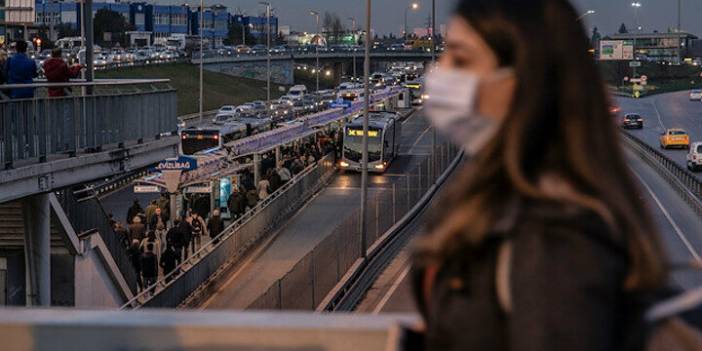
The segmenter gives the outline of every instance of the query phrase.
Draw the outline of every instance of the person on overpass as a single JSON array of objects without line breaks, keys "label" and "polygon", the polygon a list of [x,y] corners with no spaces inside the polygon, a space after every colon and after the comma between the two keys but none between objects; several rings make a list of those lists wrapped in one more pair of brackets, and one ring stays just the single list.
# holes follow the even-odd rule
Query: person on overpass
[{"label": "person on overpass", "polygon": [[7,61],[7,53],[4,49],[0,49],[0,84],[4,84],[6,81],[5,65]]},{"label": "person on overpass", "polygon": [[[5,64],[5,72],[7,84],[29,84],[33,83],[33,78],[38,77],[38,72],[36,62],[28,57],[26,53],[28,45],[26,41],[22,40],[18,40],[15,44],[16,53],[9,58]],[[34,88],[19,88],[17,89],[10,89],[10,97],[14,99],[27,98],[34,98]]]},{"label": "person on overpass", "polygon": [[590,44],[574,7],[566,0],[459,0],[447,32],[446,47],[437,67],[427,74],[425,115],[437,131],[463,149],[468,161],[458,169],[436,203],[426,234],[418,239],[414,260],[414,289],[425,324],[424,350],[485,350],[555,351],[634,350],[628,342],[640,343],[645,335],[635,333],[643,323],[642,313],[646,308],[645,298],[661,289],[667,280],[666,259],[653,220],[628,169],[617,131],[608,110],[609,98],[589,50]]},{"label": "person on overpass", "polygon": [[184,243],[183,245],[180,222],[180,219],[175,219],[172,227],[168,231],[166,235],[166,246],[174,248],[176,265],[180,265],[183,261],[182,254]]},{"label": "person on overpass", "polygon": [[214,209],[212,216],[208,221],[207,225],[207,229],[211,238],[216,243],[220,240],[216,237],[218,237],[224,229],[224,224],[222,218],[221,218],[219,209]]},{"label": "person on overpass", "polygon": [[[61,48],[54,48],[51,53],[51,58],[47,59],[43,64],[44,75],[49,83],[63,83],[68,82],[72,78],[77,78],[80,74],[82,67],[79,63],[70,67],[65,62],[62,57],[62,52]],[[53,87],[48,89],[48,95],[51,97],[60,97],[66,95],[66,87]]]},{"label": "person on overpass", "polygon": [[127,214],[127,224],[132,224],[132,221],[138,214],[143,212],[143,211],[142,207],[141,207],[138,199],[134,199],[132,206],[128,209]]}]

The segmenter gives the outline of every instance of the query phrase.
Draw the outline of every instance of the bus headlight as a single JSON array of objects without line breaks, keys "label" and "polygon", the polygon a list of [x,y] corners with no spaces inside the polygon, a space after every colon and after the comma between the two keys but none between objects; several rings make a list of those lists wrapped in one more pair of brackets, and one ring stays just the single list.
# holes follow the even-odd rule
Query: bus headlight
[{"label": "bus headlight", "polygon": [[427,100],[429,99],[429,95],[427,94],[422,94],[421,97],[422,100]]},{"label": "bus headlight", "polygon": [[345,168],[349,167],[349,164],[347,162],[341,161],[340,164],[341,167]]},{"label": "bus headlight", "polygon": [[384,169],[385,166],[382,164],[379,164],[375,165],[376,170],[377,169],[382,169],[380,170]]}]

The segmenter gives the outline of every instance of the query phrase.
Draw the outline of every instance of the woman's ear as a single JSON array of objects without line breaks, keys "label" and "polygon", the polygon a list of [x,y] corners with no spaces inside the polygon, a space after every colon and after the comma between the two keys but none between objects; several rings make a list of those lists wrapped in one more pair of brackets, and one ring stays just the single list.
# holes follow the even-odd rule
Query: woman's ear
[{"label": "woman's ear", "polygon": [[478,104],[477,109],[481,115],[501,121],[506,118],[512,105],[513,101],[516,96],[517,78],[515,74],[507,74],[497,79],[488,79],[481,82],[478,94]]}]

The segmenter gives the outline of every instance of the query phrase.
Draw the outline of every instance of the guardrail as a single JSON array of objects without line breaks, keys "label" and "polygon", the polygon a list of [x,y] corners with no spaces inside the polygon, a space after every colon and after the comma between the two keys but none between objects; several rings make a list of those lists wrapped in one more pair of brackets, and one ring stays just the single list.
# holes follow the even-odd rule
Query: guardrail
[{"label": "guardrail", "polygon": [[[215,53],[206,53],[203,59],[205,63],[251,62],[263,61],[267,59],[265,53],[257,54],[242,54],[222,55]],[[384,58],[395,59],[399,58],[402,59],[431,58],[431,53],[424,50],[400,50],[396,51],[382,50],[373,50],[370,54],[371,58],[380,59]],[[307,60],[316,59],[317,55],[314,51],[310,52],[305,52],[291,51],[293,52],[275,53],[271,53],[270,56],[272,61],[303,59]],[[355,57],[358,59],[362,59],[364,55],[364,50],[358,51],[325,51],[319,53],[319,59],[351,59]],[[200,64],[200,54],[192,54],[190,61],[193,64]]]},{"label": "guardrail", "polygon": [[[138,143],[148,138],[158,138],[164,133],[170,133],[177,129],[176,91],[168,84],[169,80],[98,80],[90,82],[11,84],[0,86],[3,91],[20,88],[42,89],[49,88],[88,88],[96,90],[90,95],[75,95],[62,97],[0,100],[0,160],[6,169],[13,168],[16,161],[27,161],[46,162],[50,156],[67,154],[73,156],[82,151],[99,151],[111,144],[117,148],[123,147],[125,143],[133,142]],[[74,89],[75,93],[82,89]]]},{"label": "guardrail", "polygon": [[243,256],[253,245],[264,237],[281,221],[306,202],[308,198],[318,191],[335,172],[332,155],[328,155],[296,176],[229,226],[218,236],[194,253],[172,272],[168,274],[124,305],[122,309],[146,307],[176,307],[197,290]]},{"label": "guardrail", "polygon": [[666,156],[655,148],[640,140],[626,131],[622,131],[624,142],[646,162],[654,168],[679,194],[688,203],[698,216],[702,217],[702,181],[694,174]]},{"label": "guardrail", "polygon": [[[337,226],[334,231],[325,238],[287,273],[268,288],[265,292],[247,308],[265,310],[314,310],[321,306],[334,305],[338,299],[336,291],[343,291],[337,285],[345,286],[350,276],[354,276],[367,260],[362,259],[360,245],[360,208],[345,217]],[[450,143],[438,144],[433,160],[430,155],[425,158],[413,169],[387,186],[385,191],[378,189],[378,193],[368,201],[366,222],[368,230],[367,242],[372,244],[367,250],[367,257],[372,258],[388,239],[387,233],[421,201],[432,188],[442,172],[451,166],[460,151]],[[331,291],[334,298],[327,297]]]}]

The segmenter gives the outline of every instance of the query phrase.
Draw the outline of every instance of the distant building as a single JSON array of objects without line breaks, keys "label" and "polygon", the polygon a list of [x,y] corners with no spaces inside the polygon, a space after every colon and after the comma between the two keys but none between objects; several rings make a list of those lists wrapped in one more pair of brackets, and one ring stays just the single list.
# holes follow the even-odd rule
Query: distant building
[{"label": "distant building", "polygon": [[682,32],[668,33],[619,33],[608,36],[608,40],[623,40],[633,42],[635,54],[635,57],[640,60],[654,62],[678,63],[690,55],[690,49],[694,40],[698,39],[698,37],[689,33]]},{"label": "distant building", "polygon": [[[232,22],[241,25],[248,26],[250,31],[251,36],[255,38],[259,42],[265,41],[267,37],[267,20],[266,16],[255,16],[233,15],[231,17]],[[279,32],[279,22],[277,17],[271,15],[270,27],[271,33],[271,37],[274,39]]]}]

